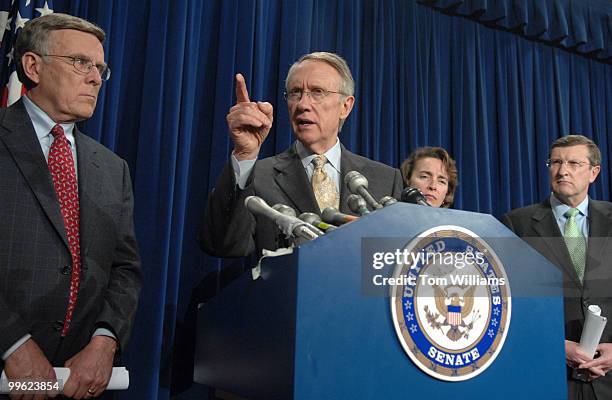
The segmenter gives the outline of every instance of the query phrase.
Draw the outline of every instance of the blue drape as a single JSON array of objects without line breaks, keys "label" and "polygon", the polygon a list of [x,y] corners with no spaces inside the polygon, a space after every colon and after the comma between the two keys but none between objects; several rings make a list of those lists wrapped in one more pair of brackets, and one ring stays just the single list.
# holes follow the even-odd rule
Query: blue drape
[{"label": "blue drape", "polygon": [[612,64],[612,3],[606,0],[533,0],[529,1],[519,0],[419,0],[420,3],[428,5],[453,15],[465,16],[495,28],[510,30],[526,37],[543,41],[552,45],[556,45],[577,53],[586,55]]},{"label": "blue drape", "polygon": [[[122,356],[132,375],[130,391],[118,395],[123,399],[169,399],[172,381],[176,392],[191,381],[189,362],[194,289],[206,274],[219,268],[219,261],[201,253],[195,239],[205,199],[231,150],[224,116],[234,101],[233,76],[238,72],[244,73],[252,99],[269,101],[275,106],[274,127],[264,145],[263,156],[284,150],[293,141],[282,96],[284,77],[291,63],[304,53],[317,50],[336,51],[346,58],[355,76],[357,105],[341,133],[341,141],[354,152],[396,166],[418,145],[441,145],[457,159],[460,182],[455,207],[499,215],[510,209],[541,200],[549,192],[545,161],[551,140],[575,131],[594,138],[604,153],[602,174],[591,192],[595,198],[609,200],[612,111],[611,21],[609,8],[593,0],[579,14],[576,1],[539,0],[427,2],[445,8],[445,13],[412,0],[244,0],[192,1],[54,0],[55,10],[88,18],[107,30],[106,56],[113,78],[103,86],[95,116],[82,124],[83,130],[128,160],[134,180],[137,234],[143,257],[144,285],[130,348]],[[531,23],[531,16],[545,24],[546,30]],[[448,15],[450,3],[461,4]],[[482,21],[501,25],[488,27]]]}]

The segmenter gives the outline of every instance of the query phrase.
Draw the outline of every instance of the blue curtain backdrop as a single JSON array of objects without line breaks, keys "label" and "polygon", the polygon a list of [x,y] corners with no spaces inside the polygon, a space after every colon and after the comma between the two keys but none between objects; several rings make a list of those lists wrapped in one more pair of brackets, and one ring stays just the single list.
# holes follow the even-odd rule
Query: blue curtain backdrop
[{"label": "blue curtain backdrop", "polygon": [[[603,171],[591,194],[596,198],[610,200],[610,157],[612,153],[612,9],[603,0],[555,0],[439,1],[389,0],[217,0],[129,1],[117,0],[54,0],[55,9],[92,20],[107,30],[106,57],[113,71],[111,80],[104,84],[94,118],[82,124],[84,130],[128,160],[134,179],[137,233],[143,257],[144,285],[132,341],[123,359],[132,372],[130,391],[119,394],[121,399],[166,399],[185,388],[191,380],[189,362],[194,289],[206,274],[219,268],[220,262],[201,253],[195,238],[205,200],[231,150],[224,117],[234,100],[233,76],[238,72],[245,74],[252,99],[269,101],[275,106],[274,127],[263,147],[263,155],[270,155],[289,147],[292,137],[282,93],[285,74],[291,63],[304,53],[317,50],[335,51],[347,59],[356,80],[356,106],[341,134],[342,143],[357,153],[396,166],[417,146],[437,144],[448,149],[458,162],[460,184],[456,199],[457,208],[501,215],[510,209],[539,201],[549,193],[545,162],[551,140],[575,131],[594,138],[603,150]],[[204,398],[193,387],[178,398]]]}]

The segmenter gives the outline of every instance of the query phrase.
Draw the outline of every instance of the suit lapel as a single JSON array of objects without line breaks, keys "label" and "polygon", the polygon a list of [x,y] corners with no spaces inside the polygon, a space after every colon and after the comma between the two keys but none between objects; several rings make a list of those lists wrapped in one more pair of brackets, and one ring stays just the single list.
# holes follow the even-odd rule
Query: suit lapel
[{"label": "suit lapel", "polygon": [[97,151],[84,136],[75,126],[75,140],[77,148],[78,168],[79,193],[80,211],[80,233],[81,253],[83,257],[86,254],[90,243],[97,233],[95,211],[100,207],[96,204],[96,200],[103,198],[102,186],[103,178]]},{"label": "suit lapel", "polygon": [[534,223],[534,229],[549,248],[550,252],[557,261],[557,264],[561,266],[577,287],[581,288],[583,284],[579,281],[566,245],[551,208],[549,198],[543,202],[541,207],[538,212],[533,215]]},{"label": "suit lapel", "polygon": [[274,179],[280,188],[293,203],[294,209],[295,207],[299,214],[305,212],[312,212],[321,214],[303,166],[293,146],[292,148],[276,156],[276,162],[274,165],[275,174]]},{"label": "suit lapel", "polygon": [[65,245],[69,248],[63,219],[48,167],[38,139],[28,114],[21,100],[6,110],[1,124],[5,130],[0,131],[0,138],[5,144],[8,150],[45,213]]},{"label": "suit lapel", "polygon": [[605,208],[601,207],[595,200],[589,200],[589,213],[588,217],[589,227],[589,240],[587,248],[587,260],[585,272],[585,281],[588,274],[595,271],[601,267],[601,261],[608,261],[603,259],[602,251],[606,248],[610,236],[612,236],[612,217]]},{"label": "suit lapel", "polygon": [[348,172],[355,171],[361,172],[363,175],[363,167],[359,166],[355,164],[353,154],[349,151],[341,144],[341,159],[340,194],[340,212],[348,214],[355,215],[356,214],[349,209],[347,199],[351,194],[347,186],[344,182],[344,178]]}]

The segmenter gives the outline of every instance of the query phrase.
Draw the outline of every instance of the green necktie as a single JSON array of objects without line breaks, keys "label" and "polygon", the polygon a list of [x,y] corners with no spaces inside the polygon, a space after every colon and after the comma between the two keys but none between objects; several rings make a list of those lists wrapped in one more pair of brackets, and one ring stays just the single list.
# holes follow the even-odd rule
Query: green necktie
[{"label": "green necktie", "polygon": [[567,218],[564,229],[564,239],[566,244],[573,264],[578,277],[581,282],[583,281],[586,257],[586,241],[584,236],[576,221],[576,216],[580,211],[576,208],[571,208],[563,215]]}]

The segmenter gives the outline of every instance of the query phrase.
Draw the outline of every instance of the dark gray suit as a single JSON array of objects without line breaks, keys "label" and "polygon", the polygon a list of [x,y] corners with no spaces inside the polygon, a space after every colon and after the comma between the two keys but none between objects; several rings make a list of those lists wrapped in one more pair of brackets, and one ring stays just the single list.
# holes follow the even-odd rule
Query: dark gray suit
[{"label": "dark gray suit", "polygon": [[140,261],[133,228],[133,199],[130,177],[127,164],[105,147],[76,130],[74,134],[78,160],[78,180],[80,203],[80,236],[82,263],[81,285],[71,327],[67,336],[61,341],[60,333],[67,306],[71,276],[71,258],[60,208],[44,156],[32,124],[23,104],[19,102],[0,112],[0,353],[4,352],[19,339],[29,332],[54,366],[61,366],[86,345],[97,327],[107,328],[116,335],[120,349],[126,347],[137,305],[140,286]]},{"label": "dark gray suit", "polygon": [[[282,203],[294,208],[298,214],[305,212],[320,213],[311,185],[294,145],[289,149],[278,155],[257,161],[244,190],[237,189],[233,170],[231,164],[227,164],[209,198],[200,235],[200,242],[204,250],[209,254],[220,257],[237,257],[249,255],[254,251],[260,256],[262,249],[276,250],[279,246],[279,231],[273,222],[263,217],[255,217],[244,207],[244,200],[247,196],[254,195],[261,197],[271,206],[278,203]],[[345,213],[350,213],[346,199],[350,195],[342,180],[347,173],[354,170],[360,172],[368,179],[370,192],[378,199],[386,195],[399,196],[403,185],[399,170],[354,154],[341,146],[341,173],[340,210]]]},{"label": "dark gray suit", "polygon": [[[588,222],[589,228],[587,256],[584,283],[580,282],[575,271],[568,251],[548,200],[541,203],[514,210],[503,217],[503,223],[525,240],[554,264],[560,267],[564,273],[564,295],[565,339],[579,343],[587,305],[598,304],[602,309],[602,315],[612,318],[612,238],[612,203],[589,199]],[[585,383],[571,378],[571,371],[568,367],[568,391],[570,399],[612,399],[612,373],[589,383]],[[601,343],[612,343],[612,324],[608,323],[601,339]]]}]

